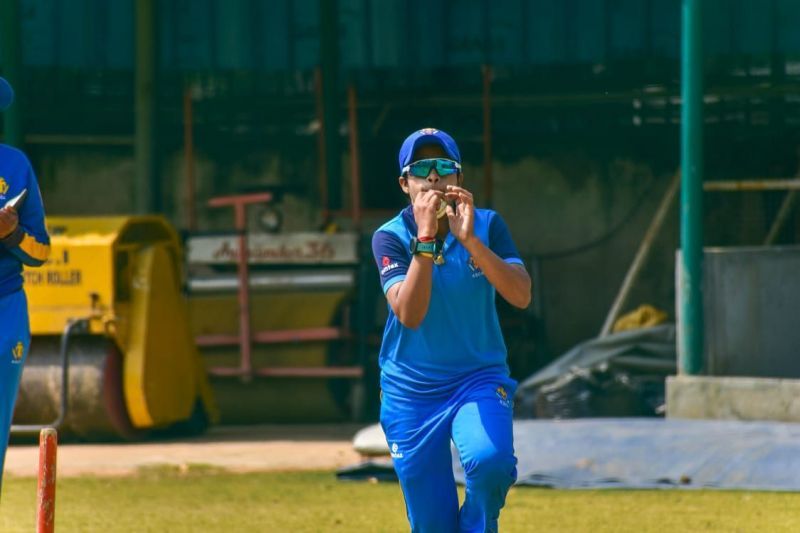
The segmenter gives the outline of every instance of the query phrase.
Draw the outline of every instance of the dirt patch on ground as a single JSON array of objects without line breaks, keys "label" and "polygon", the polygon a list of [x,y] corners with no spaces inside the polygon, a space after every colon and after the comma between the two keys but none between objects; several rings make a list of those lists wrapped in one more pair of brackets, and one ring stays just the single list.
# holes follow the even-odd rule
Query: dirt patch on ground
[{"label": "dirt patch on ground", "polygon": [[[59,476],[97,475],[102,476],[131,475],[141,468],[166,465],[182,468],[192,465],[208,465],[236,472],[290,470],[329,470],[357,463],[362,457],[353,450],[352,437],[363,426],[348,424],[330,425],[299,425],[227,426],[215,427],[200,437],[133,443],[86,444],[60,444],[58,448],[57,471]],[[6,475],[31,476],[37,475],[38,447],[34,445],[10,445],[6,456],[5,471]]]}]

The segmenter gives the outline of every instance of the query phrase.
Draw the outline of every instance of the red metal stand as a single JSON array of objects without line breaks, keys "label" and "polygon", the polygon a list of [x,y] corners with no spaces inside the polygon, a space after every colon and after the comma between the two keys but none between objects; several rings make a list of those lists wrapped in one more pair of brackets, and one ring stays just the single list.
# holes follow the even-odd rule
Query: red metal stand
[{"label": "red metal stand", "polygon": [[238,255],[237,260],[238,288],[239,332],[238,342],[241,352],[240,376],[245,380],[252,379],[251,337],[250,324],[249,289],[249,252],[248,248],[246,210],[247,205],[257,203],[266,203],[272,200],[272,193],[258,193],[254,194],[237,195],[214,198],[208,202],[210,207],[227,207],[231,206],[234,208],[235,226],[238,236]]},{"label": "red metal stand", "polygon": [[350,84],[347,89],[348,105],[348,122],[351,172],[351,204],[353,225],[355,229],[360,230],[361,224],[361,199],[360,195],[361,185],[361,175],[358,126],[357,105],[357,93],[354,85]]}]

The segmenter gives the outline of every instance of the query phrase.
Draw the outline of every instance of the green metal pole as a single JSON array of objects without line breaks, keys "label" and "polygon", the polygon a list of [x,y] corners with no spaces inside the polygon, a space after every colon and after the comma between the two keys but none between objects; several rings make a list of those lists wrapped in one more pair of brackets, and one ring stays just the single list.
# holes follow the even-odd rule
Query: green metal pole
[{"label": "green metal pole", "polygon": [[680,372],[690,375],[699,374],[703,369],[704,357],[702,280],[703,212],[703,66],[701,0],[682,0],[682,105],[681,128],[681,168],[682,176],[681,199],[681,257],[682,275],[680,281],[681,307],[679,311],[678,347]]},{"label": "green metal pole", "polygon": [[135,158],[134,208],[137,214],[145,214],[154,212],[155,180],[155,109],[154,105],[156,88],[155,83],[155,0],[135,0],[135,15],[136,19],[135,34],[135,140],[134,148]]},{"label": "green metal pole", "polygon": [[21,148],[23,143],[22,126],[22,118],[24,98],[21,79],[21,52],[20,29],[21,23],[19,5],[19,0],[0,0],[0,48],[3,54],[3,66],[2,75],[11,85],[15,92],[14,104],[3,113],[4,127],[4,143]]}]

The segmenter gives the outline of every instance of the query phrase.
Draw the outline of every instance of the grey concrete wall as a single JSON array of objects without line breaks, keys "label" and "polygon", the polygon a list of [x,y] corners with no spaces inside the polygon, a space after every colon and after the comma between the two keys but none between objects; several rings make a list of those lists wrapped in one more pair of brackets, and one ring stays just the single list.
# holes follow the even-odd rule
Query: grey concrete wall
[{"label": "grey concrete wall", "polygon": [[134,162],[130,148],[60,147],[38,147],[27,150],[40,183],[47,215],[97,215],[128,213],[134,210],[133,197]]},{"label": "grey concrete wall", "polygon": [[[594,336],[598,333],[640,241],[671,178],[668,173],[657,174],[646,164],[627,158],[613,158],[600,162],[577,151],[543,158],[525,158],[515,164],[495,164],[495,207],[507,220],[522,254],[531,258],[540,257],[541,285],[540,289],[552,355],[560,354],[576,343]],[[672,281],[673,251],[677,242],[677,205],[675,205],[626,307],[626,311],[644,303],[650,303],[671,313],[674,290]],[[553,253],[575,250],[571,254],[555,258]],[[581,251],[576,250],[604,238],[602,242]],[[629,216],[627,223],[619,225]]]},{"label": "grey concrete wall", "polygon": [[667,379],[667,416],[671,418],[753,420],[768,420],[788,422],[800,422],[800,380],[791,379],[705,376],[681,376],[672,376]]},{"label": "grey concrete wall", "polygon": [[[85,215],[90,216],[128,214],[134,212],[133,183],[135,173],[132,149],[123,147],[40,147],[28,150],[40,183],[48,215]],[[221,162],[202,152],[196,154],[195,167],[196,191],[196,207],[200,231],[217,231],[229,228],[233,224],[232,209],[209,209],[206,204],[209,198],[234,191],[255,190],[285,183],[287,173],[278,153],[256,153],[228,162]],[[185,164],[183,151],[176,151],[161,159],[161,198],[163,214],[178,228],[185,228],[187,223],[187,192],[185,180]],[[287,231],[309,230],[322,222],[313,200],[296,191],[285,195],[282,201],[284,220],[283,228]],[[312,188],[316,186],[316,171],[312,161],[302,161],[303,169],[292,169],[289,174],[302,172],[308,179]],[[253,211],[251,221],[254,225],[257,212]]]}]

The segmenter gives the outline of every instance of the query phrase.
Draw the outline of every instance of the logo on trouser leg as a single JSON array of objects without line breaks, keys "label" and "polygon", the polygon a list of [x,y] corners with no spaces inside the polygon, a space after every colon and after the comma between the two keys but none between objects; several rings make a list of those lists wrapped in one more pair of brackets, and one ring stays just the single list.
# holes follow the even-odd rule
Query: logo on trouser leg
[{"label": "logo on trouser leg", "polygon": [[500,400],[500,404],[508,408],[512,405],[511,404],[506,391],[503,386],[499,386],[495,391]]},{"label": "logo on trouser leg", "polygon": [[13,362],[17,363],[20,362],[24,353],[24,346],[22,342],[18,342],[11,350],[12,354]]},{"label": "logo on trouser leg", "polygon": [[390,454],[392,458],[401,458],[403,457],[403,453],[398,451],[399,448],[396,442],[391,445],[391,452]]}]

